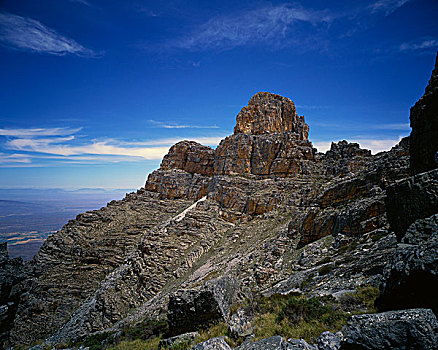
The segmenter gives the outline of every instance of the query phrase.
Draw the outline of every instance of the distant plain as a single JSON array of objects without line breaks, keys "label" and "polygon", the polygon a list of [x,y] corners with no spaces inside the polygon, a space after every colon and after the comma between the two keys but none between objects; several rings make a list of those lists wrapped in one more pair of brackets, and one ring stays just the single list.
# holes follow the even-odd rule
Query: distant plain
[{"label": "distant plain", "polygon": [[63,225],[80,213],[90,210],[98,209],[105,205],[112,200],[122,199],[126,193],[134,191],[130,189],[116,189],[112,190],[96,189],[65,190],[61,189],[0,189],[0,242],[8,242],[8,250],[11,258],[20,256],[26,260],[31,260],[49,235],[61,229]]}]

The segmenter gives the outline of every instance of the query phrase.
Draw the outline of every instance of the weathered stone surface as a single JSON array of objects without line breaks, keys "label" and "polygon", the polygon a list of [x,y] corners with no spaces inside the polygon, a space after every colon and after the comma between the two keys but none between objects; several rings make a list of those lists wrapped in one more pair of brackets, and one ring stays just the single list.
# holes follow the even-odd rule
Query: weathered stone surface
[{"label": "weathered stone surface", "polygon": [[[375,304],[382,310],[389,310],[419,307],[432,308],[435,313],[438,313],[438,300],[434,286],[438,285],[438,214],[429,218],[418,220],[412,224],[408,231],[416,239],[411,238],[411,242],[418,242],[418,245],[403,247],[399,249],[393,255],[384,270],[384,279],[380,287],[381,291],[381,295]],[[426,241],[420,241],[419,238],[424,237],[430,236]]]},{"label": "weathered stone surface", "polygon": [[366,149],[361,149],[359,144],[355,143],[350,143],[345,140],[336,143],[332,142],[330,150],[326,152],[323,158],[324,168],[327,174],[334,175],[348,174],[350,172],[355,172],[363,168],[364,164],[370,160],[371,155],[371,151]]},{"label": "weathered stone surface", "polygon": [[438,323],[436,318],[432,311],[427,309],[409,309],[411,310],[396,311],[374,314],[368,314],[351,316],[342,330],[344,338],[341,344],[341,350],[360,349],[418,349],[431,350],[437,348],[438,340]]},{"label": "weathered stone surface", "polygon": [[206,195],[213,171],[213,166],[215,151],[211,148],[192,141],[181,141],[170,148],[169,153],[164,157],[159,169],[150,173],[144,188],[148,191],[155,192],[160,194],[162,198],[173,199],[184,198],[193,200],[197,200]]},{"label": "weathered stone surface", "polygon": [[218,320],[227,321],[230,313],[230,308],[234,300],[239,289],[238,281],[233,277],[224,276],[220,278],[206,282],[204,285],[197,289],[185,290],[181,290],[170,296],[167,314],[170,332],[176,334],[195,330],[200,326],[205,326]]},{"label": "weathered stone surface", "polygon": [[191,348],[191,350],[231,350],[230,346],[226,343],[223,337],[219,337],[215,338],[212,338],[206,341],[202,342]]},{"label": "weathered stone surface", "polygon": [[248,337],[253,335],[254,329],[251,324],[253,318],[253,314],[249,308],[240,308],[231,316],[228,322],[228,329],[230,334],[234,337]]},{"label": "weathered stone surface", "polygon": [[213,174],[213,165],[215,152],[211,147],[205,146],[193,141],[189,141],[185,140],[177,143],[171,147],[167,155],[165,155],[160,166],[161,170],[180,169],[192,174],[198,174],[210,176]]},{"label": "weathered stone surface", "polygon": [[333,333],[326,331],[321,334],[317,339],[317,344],[318,350],[339,350],[341,345],[341,342],[343,338],[343,334],[341,332]]},{"label": "weathered stone surface", "polygon": [[288,341],[286,349],[289,350],[318,350],[318,347],[315,345],[308,344],[305,340],[301,339],[289,339],[288,338],[287,343]]},{"label": "weathered stone surface", "polygon": [[438,169],[425,172],[398,182],[387,188],[387,197],[385,201],[387,210],[387,214],[388,220],[398,239],[401,240],[410,224],[412,224],[415,220],[428,217],[438,212]]},{"label": "weathered stone surface", "polygon": [[187,333],[181,334],[176,336],[161,340],[159,343],[159,348],[163,348],[167,349],[177,345],[178,344],[186,343],[190,343],[191,345],[195,339],[195,338],[199,336],[199,332],[189,332]]},{"label": "weathered stone surface", "polygon": [[410,150],[411,156],[411,168],[412,174],[416,174],[434,169],[438,167],[438,159],[437,155],[438,149],[438,64],[438,53],[435,65],[431,78],[423,96],[416,103],[411,109],[410,116],[410,124],[412,129]]},{"label": "weathered stone surface", "polygon": [[266,177],[269,176],[285,176],[301,174],[310,174],[314,159],[315,150],[309,141],[297,139],[294,133],[287,132],[263,135],[237,134],[228,137],[221,141],[216,150],[216,156],[214,166],[214,170],[215,174],[252,174]]},{"label": "weathered stone surface", "polygon": [[291,132],[296,134],[298,139],[307,141],[309,128],[305,122],[303,116],[298,116],[293,102],[289,99],[285,97],[267,92],[259,92],[252,97],[246,107],[242,108],[236,119],[236,125],[234,129],[235,134],[242,133],[256,135],[271,133],[276,133]]},{"label": "weathered stone surface", "polygon": [[161,198],[170,199],[178,199],[180,198],[193,200],[197,200],[203,197],[207,194],[208,188],[211,178],[207,176],[194,173],[189,173],[183,170],[177,169],[164,170],[160,169],[150,173],[144,188],[149,191],[159,193]]},{"label": "weathered stone surface", "polygon": [[[110,202],[107,207],[79,215],[64,226],[62,230],[48,238],[30,265],[31,276],[23,282],[25,291],[21,298],[11,333],[11,341],[21,343],[29,343],[49,336],[65,323],[87,298],[91,297],[103,279],[123,263],[129,252],[137,246],[142,236],[159,223],[174,216],[192,203],[187,200],[174,200],[170,206],[168,200],[160,200],[156,194],[142,190],[129,194],[122,200]],[[125,309],[115,302],[104,311],[109,319],[115,319],[115,314],[123,314]],[[95,305],[103,308],[105,303],[97,301]],[[93,322],[95,327],[101,322]],[[132,300],[126,302],[132,305]]]},{"label": "weathered stone surface", "polygon": [[286,341],[280,336],[274,336],[272,337],[252,342],[247,342],[236,348],[236,350],[284,350],[288,349],[288,345]]}]

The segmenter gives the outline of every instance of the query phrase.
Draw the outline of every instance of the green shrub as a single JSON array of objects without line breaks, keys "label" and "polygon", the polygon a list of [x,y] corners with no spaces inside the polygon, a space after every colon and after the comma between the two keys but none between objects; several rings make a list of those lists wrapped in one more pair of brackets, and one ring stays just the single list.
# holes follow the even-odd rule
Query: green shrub
[{"label": "green shrub", "polygon": [[260,300],[255,321],[255,334],[257,339],[260,339],[276,335],[280,335],[286,338],[302,338],[310,342],[325,330],[335,331],[339,330],[346,322],[347,315],[336,308],[334,301],[327,298],[308,298],[298,295],[289,295],[285,296],[279,294]]}]

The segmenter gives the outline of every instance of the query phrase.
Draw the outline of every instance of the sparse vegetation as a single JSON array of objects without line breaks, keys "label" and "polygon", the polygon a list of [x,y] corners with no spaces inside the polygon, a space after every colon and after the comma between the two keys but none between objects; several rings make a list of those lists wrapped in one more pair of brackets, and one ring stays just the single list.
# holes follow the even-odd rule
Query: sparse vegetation
[{"label": "sparse vegetation", "polygon": [[257,340],[275,335],[280,335],[286,338],[302,338],[310,342],[322,332],[326,330],[335,331],[339,330],[345,324],[347,315],[338,309],[333,301],[326,298],[307,298],[303,296],[291,295],[286,296],[280,295],[274,295],[270,297],[262,299],[259,304],[258,316],[255,321],[255,333]]},{"label": "sparse vegetation", "polygon": [[321,265],[329,263],[332,261],[332,258],[327,256],[327,257],[324,258],[316,263],[316,265]]}]

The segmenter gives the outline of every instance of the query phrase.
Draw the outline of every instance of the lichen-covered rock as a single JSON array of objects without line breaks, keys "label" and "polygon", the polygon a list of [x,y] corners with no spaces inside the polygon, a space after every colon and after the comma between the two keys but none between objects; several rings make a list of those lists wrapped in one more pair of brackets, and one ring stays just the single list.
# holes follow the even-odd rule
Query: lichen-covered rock
[{"label": "lichen-covered rock", "polygon": [[253,335],[254,329],[251,324],[253,318],[253,314],[249,308],[240,308],[231,316],[228,322],[228,329],[230,334],[234,337],[248,337]]},{"label": "lichen-covered rock", "polygon": [[207,282],[198,289],[181,290],[170,296],[168,306],[167,317],[171,334],[179,334],[190,331],[194,331],[200,326],[205,326],[218,320],[227,321],[230,314],[230,308],[236,297],[239,287],[239,282],[233,277],[225,276]]},{"label": "lichen-covered rock", "polygon": [[[438,313],[438,304],[437,291],[434,286],[438,286],[438,214],[429,218],[418,220],[412,224],[408,231],[412,235],[411,242],[415,242],[413,236],[418,243],[418,245],[403,247],[397,250],[392,256],[384,270],[384,279],[381,285],[381,295],[376,303],[380,310],[389,310],[419,307],[428,308],[432,308],[435,313]],[[426,241],[420,241],[419,238],[424,237],[430,236]]]},{"label": "lichen-covered rock", "polygon": [[236,348],[235,350],[284,350],[288,349],[288,345],[286,341],[280,336],[274,336],[272,337],[252,342],[247,342]]},{"label": "lichen-covered rock", "polygon": [[438,322],[433,312],[428,309],[408,309],[410,310],[392,311],[383,313],[352,316],[347,320],[347,325],[342,328],[344,339],[341,344],[341,350],[370,349],[380,350],[381,349],[396,349],[403,350],[414,349],[431,350],[437,348],[438,340]]},{"label": "lichen-covered rock", "polygon": [[230,346],[226,343],[223,337],[219,337],[215,338],[212,338],[206,341],[202,342],[191,348],[191,350],[231,350]]},{"label": "lichen-covered rock", "polygon": [[423,96],[416,103],[411,109],[410,114],[410,123],[412,130],[410,137],[411,139],[410,151],[411,155],[411,168],[412,174],[416,174],[434,169],[438,167],[438,159],[437,155],[438,151],[438,66],[438,53],[435,65],[431,78]]},{"label": "lichen-covered rock", "polygon": [[301,339],[288,339],[286,349],[289,350],[318,350],[318,348],[316,345],[308,344],[305,340]]},{"label": "lichen-covered rock", "polygon": [[387,197],[385,201],[387,210],[388,221],[400,241],[407,229],[415,220],[428,217],[438,212],[438,169],[427,172],[422,173],[398,182],[387,188]]},{"label": "lichen-covered rock", "polygon": [[317,339],[317,344],[318,350],[339,350],[341,345],[341,342],[343,338],[343,334],[341,332],[333,333],[326,331],[321,334]]},{"label": "lichen-covered rock", "polygon": [[256,135],[272,133],[276,133],[291,132],[297,134],[297,139],[304,140],[308,138],[309,127],[305,122],[303,116],[298,116],[293,101],[285,97],[267,92],[259,92],[250,99],[248,106],[243,108],[237,116],[234,131],[235,135],[240,133]]}]

